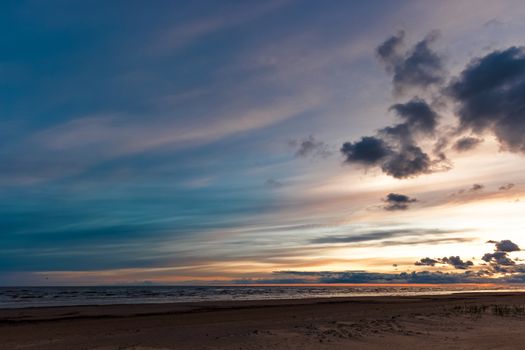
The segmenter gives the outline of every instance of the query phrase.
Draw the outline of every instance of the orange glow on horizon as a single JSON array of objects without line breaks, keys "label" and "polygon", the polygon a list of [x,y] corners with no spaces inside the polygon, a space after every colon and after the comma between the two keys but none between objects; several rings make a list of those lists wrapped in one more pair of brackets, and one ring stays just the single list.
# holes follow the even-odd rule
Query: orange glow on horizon
[{"label": "orange glow on horizon", "polygon": [[225,284],[220,286],[234,286],[247,287],[251,286],[264,287],[272,286],[279,287],[291,287],[295,286],[306,287],[377,287],[427,287],[466,286],[465,287],[471,286],[486,287],[505,286],[509,284],[481,283],[444,283],[440,284],[434,283],[368,283],[308,283],[286,284],[278,284],[270,283],[266,284],[262,283],[255,283],[253,284]]}]

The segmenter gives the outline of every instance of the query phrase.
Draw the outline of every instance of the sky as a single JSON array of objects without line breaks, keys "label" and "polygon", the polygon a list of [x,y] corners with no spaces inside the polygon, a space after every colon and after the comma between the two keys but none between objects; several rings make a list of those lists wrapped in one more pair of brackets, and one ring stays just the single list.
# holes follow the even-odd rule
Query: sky
[{"label": "sky", "polygon": [[520,283],[525,281],[525,214],[525,137],[525,4],[521,1],[336,1],[280,0],[257,1],[3,1],[0,7],[0,273],[0,285],[335,283]]}]

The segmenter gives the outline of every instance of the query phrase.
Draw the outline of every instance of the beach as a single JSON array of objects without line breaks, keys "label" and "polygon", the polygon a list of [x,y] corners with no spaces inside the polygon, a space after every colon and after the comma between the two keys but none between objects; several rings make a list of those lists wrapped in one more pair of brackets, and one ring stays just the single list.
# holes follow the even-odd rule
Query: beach
[{"label": "beach", "polygon": [[120,349],[135,350],[160,349],[410,349],[520,349],[525,342],[525,293],[471,293],[444,295],[397,297],[371,297],[249,301],[87,306],[45,307],[0,310],[0,349],[94,349],[101,350]]}]

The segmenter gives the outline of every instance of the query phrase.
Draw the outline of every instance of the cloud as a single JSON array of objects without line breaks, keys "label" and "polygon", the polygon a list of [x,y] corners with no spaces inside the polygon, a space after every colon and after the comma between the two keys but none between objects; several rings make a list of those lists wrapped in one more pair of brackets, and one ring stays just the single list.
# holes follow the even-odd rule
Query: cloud
[{"label": "cloud", "polygon": [[523,136],[525,132],[525,87],[525,47],[514,47],[500,51],[494,51],[480,58],[473,60],[447,88],[448,94],[457,102],[460,125],[461,130],[469,130],[478,134],[490,132],[496,136],[502,148],[512,152],[525,152],[525,140]]},{"label": "cloud", "polygon": [[175,21],[177,26],[173,28],[169,28],[156,37],[152,41],[154,44],[152,49],[157,52],[167,52],[181,48],[193,41],[215,32],[237,26],[279,9],[287,4],[289,0],[278,0],[276,1],[270,1],[258,4],[253,4],[249,6],[230,6],[227,11],[220,13],[179,24],[179,21]]},{"label": "cloud", "polygon": [[239,284],[268,284],[283,283],[300,284],[309,283],[313,284],[348,283],[362,284],[371,283],[386,283],[398,284],[402,283],[421,284],[440,284],[463,283],[521,283],[525,282],[525,273],[521,270],[516,269],[516,273],[496,276],[495,277],[492,271],[481,269],[476,271],[469,269],[461,272],[425,271],[418,271],[395,273],[383,273],[364,271],[302,271],[288,270],[274,271],[271,278],[261,278],[233,280],[232,283]]},{"label": "cloud", "polygon": [[301,140],[294,140],[289,143],[294,147],[297,147],[295,154],[298,157],[315,157],[326,158],[332,155],[328,145],[322,141],[317,141],[313,135],[309,135],[308,137]]},{"label": "cloud", "polygon": [[462,137],[456,141],[453,147],[457,152],[465,152],[473,149],[477,147],[483,140],[478,138],[472,137]]},{"label": "cloud", "polygon": [[426,257],[414,263],[417,266],[434,266],[437,264],[451,265],[456,269],[466,270],[474,265],[472,261],[464,261],[458,256],[452,256],[448,257],[434,259]]},{"label": "cloud", "polygon": [[389,193],[385,199],[382,200],[387,203],[384,207],[385,210],[390,211],[401,210],[405,210],[409,208],[410,203],[418,202],[417,201],[417,199],[408,197],[408,196],[402,194],[390,193]]},{"label": "cloud", "polygon": [[435,266],[439,261],[435,259],[433,259],[426,257],[427,258],[423,258],[415,263],[416,266]]},{"label": "cloud", "polygon": [[265,185],[271,188],[273,188],[275,189],[284,187],[284,184],[276,179],[270,178],[265,181]]},{"label": "cloud", "polygon": [[217,113],[206,120],[206,128],[202,127],[204,117],[192,118],[168,118],[158,115],[150,115],[155,122],[145,122],[149,118],[141,119],[134,115],[99,115],[74,119],[37,132],[25,140],[13,146],[13,153],[23,154],[16,158],[9,154],[0,155],[0,160],[10,165],[8,174],[0,174],[0,184],[15,178],[21,184],[41,182],[80,174],[102,163],[124,157],[135,156],[149,152],[168,149],[175,151],[208,145],[232,136],[267,127],[298,116],[320,102],[315,98],[299,98],[283,100],[265,104],[259,108],[231,105],[218,108]]},{"label": "cloud", "polygon": [[315,102],[300,98],[294,101],[277,101],[273,104],[268,104],[259,108],[255,107],[245,109],[232,105],[230,110],[207,120],[207,128],[202,128],[202,121],[168,119],[160,120],[156,123],[146,124],[143,120],[135,119],[130,116],[116,115],[79,118],[39,132],[33,139],[35,146],[63,152],[82,149],[99,150],[97,154],[98,158],[109,155],[114,156],[130,155],[161,147],[180,145],[184,147],[207,144],[235,134],[266,127],[294,117],[312,108]]},{"label": "cloud", "polygon": [[482,260],[486,262],[493,264],[493,268],[499,265],[508,266],[513,265],[516,263],[511,259],[509,258],[507,252],[500,251],[496,251],[493,253],[487,253],[483,255]]},{"label": "cloud", "polygon": [[435,134],[439,116],[424,100],[414,96],[413,99],[405,103],[398,103],[390,107],[403,122],[392,126],[381,129],[379,133],[388,140],[390,147],[394,150],[381,166],[383,172],[396,178],[406,178],[433,171],[432,167],[437,161],[431,160],[429,155],[422,150],[416,143],[416,138],[421,135],[429,136]]},{"label": "cloud", "polygon": [[446,244],[455,243],[464,243],[473,241],[473,238],[457,237],[450,237],[430,239],[415,239],[411,237],[409,239],[399,240],[388,240],[382,241],[378,244],[368,245],[371,246],[379,246],[383,247],[390,246],[399,246],[404,245],[404,246],[425,244],[426,245]]},{"label": "cloud", "polygon": [[519,251],[521,250],[517,244],[509,240],[506,240],[496,241],[491,240],[486,243],[491,243],[495,244],[495,251],[512,252]]},{"label": "cloud", "polygon": [[[347,164],[358,163],[371,167],[378,167],[386,174],[399,179],[410,178],[439,171],[449,170],[452,165],[445,153],[449,144],[455,138],[466,132],[482,135],[488,132],[496,136],[503,150],[525,153],[525,140],[522,136],[525,131],[525,82],[525,47],[512,47],[505,50],[493,52],[472,61],[434,97],[441,101],[448,95],[456,104],[459,127],[438,129],[439,116],[427,102],[417,96],[405,103],[394,104],[390,108],[403,122],[380,129],[375,136],[362,137],[360,141],[344,143],[341,149]],[[409,50],[404,49],[405,32],[401,32],[389,38],[376,48],[376,55],[385,65],[387,72],[393,75],[394,90],[399,93],[411,88],[423,89],[435,85],[443,85],[447,75],[443,63],[442,57],[431,49],[431,44],[436,40],[437,34],[433,32]],[[464,136],[454,141],[452,148],[458,152],[464,152],[475,148],[484,140],[480,137]],[[434,141],[433,155],[435,159],[420,146]]]},{"label": "cloud", "polygon": [[[398,237],[408,237],[434,235],[443,235],[452,233],[465,232],[463,231],[416,228],[409,228],[405,229],[399,229],[383,230],[367,232],[349,236],[327,236],[314,239],[309,242],[317,244],[348,243],[355,243],[375,241]],[[397,244],[406,244],[411,242],[394,242]]]},{"label": "cloud", "polygon": [[387,174],[395,178],[401,179],[413,177],[421,174],[430,173],[432,163],[429,156],[419,147],[411,145],[402,148],[399,152],[394,154],[382,165],[381,169]]},{"label": "cloud", "polygon": [[393,72],[397,63],[400,61],[403,55],[402,48],[403,50],[405,33],[404,31],[399,31],[397,34],[392,36],[386,40],[380,45],[376,48],[376,52],[377,56],[386,66],[387,72]]},{"label": "cloud", "polygon": [[394,104],[389,109],[395,111],[398,116],[406,123],[402,124],[405,125],[413,132],[420,132],[430,134],[434,134],[439,116],[422,98],[415,97],[408,102],[403,104],[402,103]]},{"label": "cloud", "polygon": [[[289,283],[415,283],[499,283],[523,283],[525,279],[525,265],[519,265],[508,257],[508,253],[520,250],[516,244],[509,240],[487,242],[495,244],[495,253],[488,253],[483,256],[483,260],[489,263],[488,265],[476,265],[470,260],[464,260],[459,256],[451,256],[440,258],[423,258],[416,262],[415,266],[425,266],[434,267],[438,265],[450,265],[455,269],[465,271],[463,272],[423,271],[417,271],[397,273],[381,273],[365,271],[305,271],[289,270],[275,271],[271,274],[276,277],[264,279],[254,279],[233,281],[233,283],[280,283],[277,281],[292,281]],[[381,239],[385,234],[398,235],[401,230],[394,231],[376,232],[368,236],[375,239]],[[394,263],[394,268],[399,265]]]},{"label": "cloud", "polygon": [[377,47],[376,53],[379,58],[385,65],[387,72],[391,73],[395,93],[402,93],[410,89],[425,89],[433,85],[439,84],[443,83],[445,74],[442,57],[432,50],[431,46],[438,36],[437,32],[432,32],[405,53],[402,49],[404,42],[405,33],[401,31],[398,34],[391,37]]},{"label": "cloud", "polygon": [[[523,274],[525,271],[525,265],[517,265],[516,262],[509,257],[509,253],[518,251],[522,251],[517,244],[509,240],[505,240],[497,241],[491,240],[486,243],[495,244],[494,252],[484,254],[481,258],[484,262],[488,263],[488,268],[477,271],[481,275],[490,276],[497,273],[512,274]],[[434,266],[437,264],[444,264],[453,266],[456,269],[468,269],[474,266],[473,262],[469,260],[464,261],[458,256],[450,256],[448,257],[432,259],[427,257],[420,260],[415,263],[416,266]]]},{"label": "cloud", "polygon": [[494,28],[495,27],[501,27],[505,25],[505,22],[500,21],[499,19],[494,18],[484,23],[483,26],[486,27]]},{"label": "cloud", "polygon": [[367,136],[356,142],[347,142],[343,144],[341,151],[345,157],[345,163],[349,164],[356,163],[368,166],[378,166],[386,174],[399,179],[414,177],[423,174],[445,169],[442,165],[446,160],[445,156],[441,155],[436,159],[432,159],[422,148],[417,145],[416,139],[422,135],[429,136],[435,133],[439,116],[423,99],[416,97],[403,104],[395,104],[390,107],[403,122],[379,130],[377,136]]},{"label": "cloud", "polygon": [[483,190],[485,186],[481,184],[473,184],[472,186],[468,188],[464,188],[457,191],[451,194],[450,196],[457,196],[470,194],[479,192]]},{"label": "cloud", "polygon": [[319,244],[334,243],[355,243],[373,241],[389,238],[401,236],[410,235],[411,230],[386,230],[382,231],[369,232],[364,234],[360,234],[352,236],[330,236],[318,238],[314,239],[309,242]]},{"label": "cloud", "polygon": [[480,184],[473,184],[471,188],[468,190],[471,192],[476,192],[482,190],[484,187],[484,185]]},{"label": "cloud", "polygon": [[[482,278],[469,271],[462,273],[450,273],[438,271],[434,272],[428,271],[395,273],[377,273],[364,271],[291,271],[276,271],[272,274],[279,276],[299,279],[303,283],[416,283],[461,283],[488,282],[492,280],[486,278]],[[251,280],[250,283],[261,283],[260,280]],[[272,283],[270,279],[262,283]]]},{"label": "cloud", "polygon": [[511,189],[516,185],[513,183],[506,183],[508,184],[501,185],[499,188],[500,191],[506,191]]},{"label": "cloud", "polygon": [[358,163],[373,166],[378,164],[393,152],[381,138],[366,136],[361,138],[361,140],[354,143],[350,142],[347,142],[343,144],[340,151],[342,152],[345,157],[345,162],[350,163]]},{"label": "cloud", "polygon": [[450,265],[457,269],[467,269],[472,266],[473,266],[473,262],[469,260],[470,261],[464,261],[458,256],[450,256],[449,258],[445,257],[441,259],[442,263]]}]

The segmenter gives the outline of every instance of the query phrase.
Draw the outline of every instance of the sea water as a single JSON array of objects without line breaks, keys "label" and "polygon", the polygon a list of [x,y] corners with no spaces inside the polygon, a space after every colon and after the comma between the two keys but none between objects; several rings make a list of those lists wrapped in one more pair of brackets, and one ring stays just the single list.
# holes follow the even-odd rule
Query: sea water
[{"label": "sea water", "polygon": [[416,285],[400,286],[343,286],[339,285],[321,286],[310,286],[146,286],[74,287],[0,287],[0,308],[44,307],[49,306],[123,304],[158,303],[213,301],[254,300],[317,298],[372,296],[406,296],[451,294],[460,292],[503,291],[521,291],[525,290],[523,286],[495,285],[450,285],[420,286]]}]

